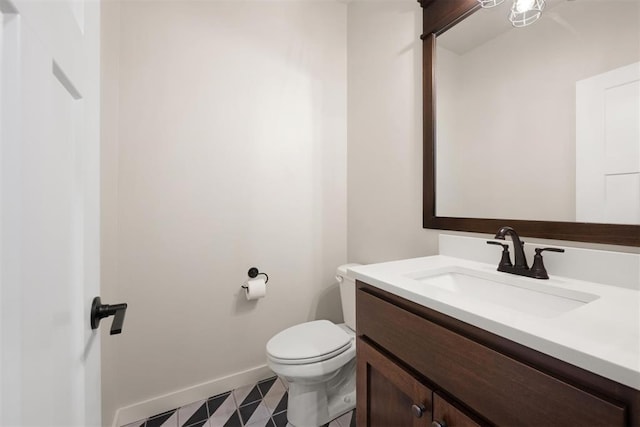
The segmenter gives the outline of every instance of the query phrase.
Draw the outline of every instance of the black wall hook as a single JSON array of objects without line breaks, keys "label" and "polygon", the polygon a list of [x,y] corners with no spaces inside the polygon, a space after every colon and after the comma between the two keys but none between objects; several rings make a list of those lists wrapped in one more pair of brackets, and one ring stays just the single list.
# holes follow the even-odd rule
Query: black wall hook
[{"label": "black wall hook", "polygon": [[[259,272],[258,268],[254,267],[251,267],[248,271],[248,275],[250,278],[254,278],[258,276],[259,275],[264,275],[265,277],[265,284],[268,283],[269,278],[267,274],[262,272]],[[243,285],[242,287],[243,289],[247,289],[247,285]]]}]

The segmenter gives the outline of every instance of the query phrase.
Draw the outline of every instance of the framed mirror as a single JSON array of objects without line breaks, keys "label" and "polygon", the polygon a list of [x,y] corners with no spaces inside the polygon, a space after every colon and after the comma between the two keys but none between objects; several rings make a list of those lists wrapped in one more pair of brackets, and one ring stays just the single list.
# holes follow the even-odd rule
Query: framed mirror
[{"label": "framed mirror", "polygon": [[[640,0],[547,0],[537,21],[525,26],[520,21],[510,22],[513,0],[507,0],[489,9],[481,8],[479,0],[423,0],[424,172],[424,228],[493,233],[502,225],[511,225],[524,236],[574,241],[640,246]],[[525,0],[520,3],[541,3],[537,0]]]}]

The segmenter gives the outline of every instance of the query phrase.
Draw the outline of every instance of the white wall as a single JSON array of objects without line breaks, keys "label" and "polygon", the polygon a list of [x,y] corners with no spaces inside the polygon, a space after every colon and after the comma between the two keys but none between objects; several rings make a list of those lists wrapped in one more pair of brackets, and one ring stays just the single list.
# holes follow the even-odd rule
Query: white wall
[{"label": "white wall", "polygon": [[[114,409],[265,364],[265,341],[285,327],[315,318],[342,319],[334,268],[346,261],[346,5],[338,2],[236,2],[167,1],[163,2],[124,2],[112,8],[110,27],[119,33],[106,39],[112,64],[107,66],[106,88],[119,94],[104,94],[110,128],[104,141],[103,252],[104,256],[103,295],[106,302],[127,302],[129,306],[122,335],[104,338],[105,423],[109,423]],[[240,288],[251,265],[269,274],[268,297],[256,302],[246,302]]]},{"label": "white wall", "polygon": [[[514,218],[535,220],[576,221],[575,165],[576,117],[575,82],[640,60],[640,2],[611,1],[564,2],[545,12],[539,21],[527,28],[513,28],[493,39],[459,55],[439,48],[437,66],[438,121],[437,132],[437,211],[439,216],[494,218]],[[464,32],[475,18],[482,20],[482,14],[499,10],[480,11],[449,31],[456,33]],[[443,76],[454,80],[453,84],[441,84]],[[505,195],[505,187],[515,189]],[[447,32],[441,38],[456,36]]]},{"label": "white wall", "polygon": [[422,43],[419,37],[422,31],[422,10],[416,0],[399,1],[351,2],[348,11],[348,138],[349,142],[348,163],[348,252],[350,261],[366,263],[434,254],[437,250],[437,231],[422,229]]}]

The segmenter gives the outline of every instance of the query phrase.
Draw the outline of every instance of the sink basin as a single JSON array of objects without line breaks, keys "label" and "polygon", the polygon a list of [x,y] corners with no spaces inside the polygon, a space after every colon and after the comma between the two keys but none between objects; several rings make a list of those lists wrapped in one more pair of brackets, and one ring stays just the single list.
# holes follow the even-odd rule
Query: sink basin
[{"label": "sink basin", "polygon": [[496,305],[532,315],[547,318],[557,316],[585,305],[599,298],[597,295],[561,288],[553,285],[549,280],[523,279],[517,276],[512,277],[505,273],[490,274],[480,271],[457,267],[444,270],[412,273],[405,276],[416,280],[416,292],[423,293],[436,290],[454,294],[459,298],[472,300],[476,303]]}]

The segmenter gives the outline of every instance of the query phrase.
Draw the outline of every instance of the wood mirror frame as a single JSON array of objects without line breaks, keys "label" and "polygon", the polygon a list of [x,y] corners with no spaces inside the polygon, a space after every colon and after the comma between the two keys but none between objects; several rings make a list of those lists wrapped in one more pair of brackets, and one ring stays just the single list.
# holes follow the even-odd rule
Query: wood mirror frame
[{"label": "wood mirror frame", "polygon": [[640,246],[640,225],[628,225],[614,224],[496,219],[453,217],[436,217],[436,168],[435,99],[434,94],[436,37],[479,8],[478,0],[418,0],[423,8],[423,33],[421,37],[423,41],[423,210],[423,228],[487,233],[494,234],[501,226],[508,225],[516,229],[521,236],[551,239],[632,246]]}]

